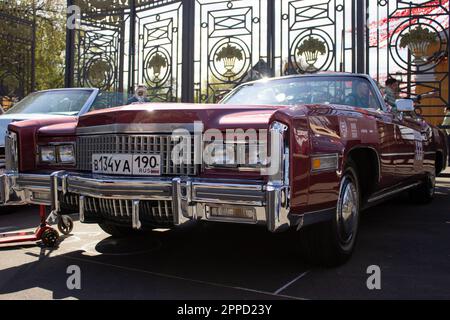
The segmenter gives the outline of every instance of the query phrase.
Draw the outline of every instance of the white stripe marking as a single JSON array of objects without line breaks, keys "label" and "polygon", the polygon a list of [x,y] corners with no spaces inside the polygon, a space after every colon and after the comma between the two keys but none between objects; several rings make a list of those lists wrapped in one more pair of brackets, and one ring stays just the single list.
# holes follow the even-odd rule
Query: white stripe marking
[{"label": "white stripe marking", "polygon": [[294,283],[302,278],[307,275],[310,271],[309,270],[301,274],[297,277],[280,288],[274,292],[275,295],[279,295],[278,294],[286,289]]},{"label": "white stripe marking", "polygon": [[291,299],[296,300],[308,300],[304,298],[285,295],[275,295],[274,293],[242,287],[238,287],[230,285],[226,285],[207,281],[193,279],[172,275],[149,271],[135,268],[122,266],[118,265],[85,259],[69,256],[57,256],[61,258],[89,263],[106,266],[112,267],[123,270],[142,273],[151,275],[155,276],[164,277],[170,279],[181,280],[200,284],[207,285],[224,288],[256,293],[264,295],[282,297]]}]

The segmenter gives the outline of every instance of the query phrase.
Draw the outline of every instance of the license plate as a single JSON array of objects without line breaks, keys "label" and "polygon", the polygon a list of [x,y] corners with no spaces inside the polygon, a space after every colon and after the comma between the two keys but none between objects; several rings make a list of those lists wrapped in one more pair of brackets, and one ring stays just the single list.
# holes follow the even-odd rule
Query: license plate
[{"label": "license plate", "polygon": [[92,157],[92,169],[93,173],[121,175],[150,176],[156,176],[161,174],[161,159],[160,155],[144,155],[122,154],[94,154]]}]

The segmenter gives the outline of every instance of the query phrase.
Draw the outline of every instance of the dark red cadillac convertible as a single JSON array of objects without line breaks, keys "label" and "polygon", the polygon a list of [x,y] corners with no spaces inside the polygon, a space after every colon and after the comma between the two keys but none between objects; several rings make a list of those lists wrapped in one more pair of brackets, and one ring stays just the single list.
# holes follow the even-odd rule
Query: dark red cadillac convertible
[{"label": "dark red cadillac convertible", "polygon": [[265,80],[240,85],[216,105],[168,104],[139,104],[88,113],[72,123],[52,124],[47,121],[27,121],[10,124],[6,142],[8,171],[2,176],[2,199],[7,204],[29,203],[51,205],[55,212],[64,213],[79,212],[81,222],[99,224],[102,229],[113,236],[123,236],[140,230],[176,226],[191,220],[198,220],[265,225],[270,232],[288,231],[298,235],[298,246],[308,258],[325,265],[335,265],[345,262],[351,255],[357,238],[360,213],[365,209],[403,191],[409,191],[416,202],[429,203],[433,197],[436,177],[446,166],[447,149],[443,132],[414,116],[412,100],[398,100],[395,112],[388,109],[374,81],[369,76],[349,74],[318,74]]}]

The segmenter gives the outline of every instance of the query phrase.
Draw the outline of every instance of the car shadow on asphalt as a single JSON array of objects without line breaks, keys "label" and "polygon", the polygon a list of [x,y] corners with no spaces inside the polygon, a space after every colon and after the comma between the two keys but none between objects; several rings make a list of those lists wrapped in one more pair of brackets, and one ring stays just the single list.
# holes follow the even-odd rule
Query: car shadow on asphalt
[{"label": "car shadow on asphalt", "polygon": [[[264,228],[256,228],[250,226],[223,225],[219,224],[207,225],[190,224],[172,232],[146,234],[119,240],[108,237],[83,250],[73,250],[59,254],[59,249],[52,250],[45,254],[32,249],[26,254],[36,257],[36,261],[0,271],[0,279],[9,279],[0,288],[0,294],[10,294],[33,288],[41,288],[53,292],[53,298],[60,299],[71,297],[83,299],[103,298],[122,299],[147,299],[174,298],[187,299],[196,298],[203,299],[238,298],[274,298],[273,292],[309,268],[295,253],[287,243],[285,237],[268,233]],[[67,277],[66,270],[69,265],[79,265],[82,272],[83,290],[69,290],[66,285]],[[64,251],[64,241],[59,248]]]},{"label": "car shadow on asphalt", "polygon": [[[314,268],[304,263],[295,250],[295,239],[282,234],[270,234],[264,228],[242,225],[192,223],[167,232],[153,232],[119,240],[108,237],[88,244],[84,241],[86,234],[82,233],[64,238],[59,248],[51,250],[40,247],[17,247],[36,260],[0,271],[0,294],[14,294],[22,291],[40,288],[50,291],[54,299],[76,298],[87,299],[261,299],[278,297],[271,294],[305,271],[310,271],[307,276],[282,292],[287,297],[323,299],[344,298],[386,298],[445,297],[445,289],[440,285],[448,274],[448,232],[450,188],[450,182],[442,180],[437,188],[434,202],[430,205],[415,205],[406,193],[368,210],[362,215],[359,241],[354,255],[348,263],[341,267],[333,269]],[[384,273],[382,292],[368,292],[366,285],[366,268],[371,265],[379,265]],[[67,286],[67,268],[72,265],[80,266],[82,290],[69,290]]]}]

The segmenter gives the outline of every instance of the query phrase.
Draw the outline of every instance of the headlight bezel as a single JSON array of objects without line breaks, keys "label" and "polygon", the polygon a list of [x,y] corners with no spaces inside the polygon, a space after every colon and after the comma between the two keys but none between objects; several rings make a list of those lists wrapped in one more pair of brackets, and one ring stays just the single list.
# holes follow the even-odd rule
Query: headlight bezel
[{"label": "headlight bezel", "polygon": [[[65,142],[55,143],[42,144],[38,145],[37,155],[38,163],[44,165],[76,165],[75,147],[75,143]],[[43,152],[46,148],[49,152],[49,150],[53,150],[53,159],[47,160],[43,158]],[[66,148],[71,151],[71,157],[68,155],[61,155],[66,152],[62,151]]]},{"label": "headlight bezel", "polygon": [[11,171],[17,171],[19,167],[19,148],[18,135],[16,132],[12,131],[8,131],[5,137],[5,166],[6,170]]},{"label": "headlight bezel", "polygon": [[[267,143],[262,143],[260,142],[252,145],[247,141],[237,141],[229,142],[223,141],[223,145],[222,154],[218,155],[215,154],[212,158],[217,157],[219,160],[221,155],[222,157],[222,159],[227,159],[227,161],[210,161],[210,163],[205,163],[205,169],[213,170],[216,169],[227,169],[243,171],[259,171],[263,168],[267,166]],[[228,162],[229,158],[228,157],[227,149],[232,149],[231,151],[233,155],[232,163]],[[261,159],[260,148],[265,148],[265,159]],[[242,163],[242,159],[239,158],[242,156],[242,148],[244,148],[244,163]],[[256,155],[251,155],[251,152],[256,152]]]}]

